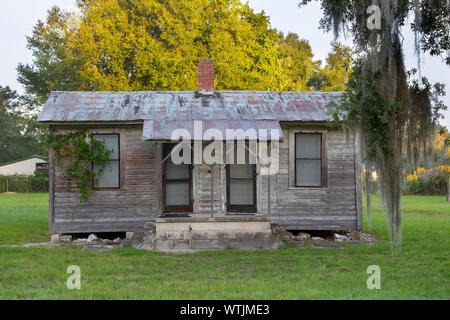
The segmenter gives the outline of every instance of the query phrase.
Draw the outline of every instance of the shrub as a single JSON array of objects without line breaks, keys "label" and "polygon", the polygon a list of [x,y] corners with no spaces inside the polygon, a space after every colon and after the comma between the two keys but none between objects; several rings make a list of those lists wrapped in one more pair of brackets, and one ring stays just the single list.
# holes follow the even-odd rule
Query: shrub
[{"label": "shrub", "polygon": [[48,174],[47,172],[40,171],[36,171],[34,175],[30,176],[29,178],[31,181],[31,186],[32,192],[48,192],[49,187]]},{"label": "shrub", "polygon": [[34,175],[0,175],[0,193],[9,191],[10,192],[24,193],[37,192],[48,192],[48,174],[45,172],[36,171]]},{"label": "shrub", "polygon": [[448,175],[449,169],[446,165],[441,165],[441,166],[429,169],[419,168],[413,173],[407,176],[405,188],[404,192],[407,194],[434,195],[446,195],[447,193]]}]

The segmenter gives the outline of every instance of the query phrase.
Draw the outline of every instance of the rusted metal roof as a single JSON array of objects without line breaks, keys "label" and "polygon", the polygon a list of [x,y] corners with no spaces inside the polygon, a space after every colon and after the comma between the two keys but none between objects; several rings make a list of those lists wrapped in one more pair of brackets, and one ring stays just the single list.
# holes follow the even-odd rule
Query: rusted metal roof
[{"label": "rusted metal roof", "polygon": [[289,121],[325,121],[329,119],[327,112],[327,104],[340,98],[340,93],[332,92],[265,92],[243,91],[216,91],[210,95],[203,95],[195,91],[154,91],[152,92],[52,92],[38,119],[38,123],[75,122],[110,122],[151,120],[158,121],[203,120],[236,120],[253,121],[266,120]]},{"label": "rusted metal roof", "polygon": [[[283,141],[284,137],[278,120],[205,120],[201,121],[191,120],[144,120],[142,140],[162,141],[184,139],[209,141],[208,140],[272,140]],[[240,129],[242,134],[236,134],[231,135],[226,132],[231,129],[235,134],[236,129]],[[208,137],[205,133],[211,129],[216,131],[209,131],[214,134]],[[175,131],[179,129],[183,131]],[[263,129],[261,133],[259,129]],[[248,129],[254,129],[249,131]]]}]

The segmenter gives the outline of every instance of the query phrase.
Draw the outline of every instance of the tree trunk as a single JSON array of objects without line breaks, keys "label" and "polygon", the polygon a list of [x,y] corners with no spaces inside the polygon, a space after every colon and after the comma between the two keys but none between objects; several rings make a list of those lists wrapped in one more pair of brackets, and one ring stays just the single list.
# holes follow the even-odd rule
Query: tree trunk
[{"label": "tree trunk", "polygon": [[369,232],[371,232],[371,208],[370,181],[369,181],[371,173],[368,168],[368,165],[366,168],[364,180],[365,184],[365,188],[366,212],[367,221]]},{"label": "tree trunk", "polygon": [[450,157],[448,156],[449,152],[449,144],[447,139],[446,143],[446,147],[447,163],[446,167],[447,185],[447,202],[450,202],[450,166]]},{"label": "tree trunk", "polygon": [[447,180],[447,202],[450,202],[450,176]]}]

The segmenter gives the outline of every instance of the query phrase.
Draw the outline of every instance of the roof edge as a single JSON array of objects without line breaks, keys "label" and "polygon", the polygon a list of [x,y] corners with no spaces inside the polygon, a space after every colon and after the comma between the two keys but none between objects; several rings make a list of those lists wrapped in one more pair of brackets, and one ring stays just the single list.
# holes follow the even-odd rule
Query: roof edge
[{"label": "roof edge", "polygon": [[[138,94],[139,93],[172,93],[170,94],[177,93],[194,93],[199,91],[197,90],[165,90],[143,91],[63,91],[58,90],[54,91],[51,91],[50,94],[55,93],[87,93],[85,94],[112,93],[116,94],[118,93],[129,94],[134,93]],[[343,91],[273,91],[251,90],[216,90],[213,92],[236,93],[292,93],[313,94],[343,94]]]},{"label": "roof edge", "polygon": [[1,167],[12,164],[19,162],[24,161],[35,158],[40,158],[38,159],[46,160],[46,157],[45,157],[38,155],[30,155],[30,156],[23,158],[11,161],[4,163],[0,163],[0,167]]},{"label": "roof edge", "polygon": [[94,125],[110,125],[114,124],[127,125],[136,125],[143,124],[146,119],[140,119],[138,120],[119,120],[109,121],[111,120],[103,121],[97,120],[89,121],[83,120],[85,121],[57,121],[53,120],[39,121],[38,119],[37,123],[41,125],[54,125],[58,126],[63,125],[81,125],[85,124]]}]

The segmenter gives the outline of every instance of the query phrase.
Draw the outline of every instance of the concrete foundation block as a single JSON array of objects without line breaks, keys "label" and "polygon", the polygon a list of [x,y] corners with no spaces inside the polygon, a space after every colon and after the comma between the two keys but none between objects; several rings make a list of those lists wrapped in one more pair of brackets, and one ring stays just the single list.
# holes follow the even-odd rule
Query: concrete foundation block
[{"label": "concrete foundation block", "polygon": [[190,250],[203,250],[238,249],[246,250],[259,249],[274,249],[279,247],[282,243],[278,238],[272,235],[270,221],[258,219],[253,217],[245,217],[240,219],[224,217],[211,219],[206,217],[202,218],[195,217],[182,220],[176,219],[157,219],[155,239],[156,239],[156,249],[165,251]]},{"label": "concrete foundation block", "polygon": [[211,241],[212,240],[192,240],[192,249],[197,250],[212,250],[213,248]]},{"label": "concrete foundation block", "polygon": [[170,240],[184,240],[184,232],[168,231],[169,232],[165,232],[165,239]]},{"label": "concrete foundation block", "polygon": [[168,250],[173,250],[174,244],[173,245],[173,240],[157,240],[156,245],[156,249],[159,250],[167,251]]},{"label": "concrete foundation block", "polygon": [[50,242],[53,243],[59,243],[60,239],[60,234],[52,234],[51,237]]},{"label": "concrete foundation block", "polygon": [[358,241],[361,240],[361,233],[358,231],[352,231],[351,234],[351,239],[354,240]]},{"label": "concrete foundation block", "polygon": [[208,240],[210,236],[209,236],[208,232],[200,231],[192,231],[191,234],[191,239],[194,240]]},{"label": "concrete foundation block", "polygon": [[173,249],[178,250],[187,250],[191,249],[191,241],[189,240],[173,240]]}]

